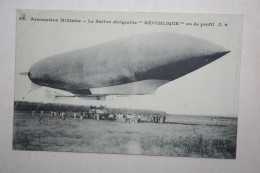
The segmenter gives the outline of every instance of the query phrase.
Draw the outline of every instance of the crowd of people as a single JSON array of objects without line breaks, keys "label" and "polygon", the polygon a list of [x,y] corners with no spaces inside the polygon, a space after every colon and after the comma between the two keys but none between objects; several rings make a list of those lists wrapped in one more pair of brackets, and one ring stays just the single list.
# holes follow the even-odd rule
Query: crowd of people
[{"label": "crowd of people", "polygon": [[[73,117],[73,119],[81,119],[79,120],[86,119],[105,120],[118,121],[116,122],[127,123],[138,123],[142,122],[141,117],[144,117],[143,122],[145,122],[145,117],[147,117],[147,122],[152,123],[165,123],[166,117],[166,115],[161,114],[151,115],[147,115],[132,113],[116,113],[106,112],[102,110],[94,109],[90,109],[89,111],[85,112],[77,112],[51,111],[50,113],[52,118],[60,119],[64,120],[69,117]],[[43,115],[43,111],[40,111],[40,115]],[[35,111],[33,111],[33,116],[35,113]]]}]

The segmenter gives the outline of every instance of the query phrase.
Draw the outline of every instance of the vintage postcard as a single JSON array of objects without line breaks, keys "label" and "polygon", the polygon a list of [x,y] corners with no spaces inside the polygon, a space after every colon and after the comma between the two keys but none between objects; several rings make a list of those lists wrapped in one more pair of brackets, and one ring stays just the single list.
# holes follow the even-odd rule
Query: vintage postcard
[{"label": "vintage postcard", "polygon": [[159,156],[219,158],[236,159],[239,83],[242,25],[242,15],[201,14],[148,13],[138,12],[96,12],[74,11],[38,10],[17,9],[15,84],[15,92],[13,126],[13,150],[84,152],[121,154],[135,154]]}]

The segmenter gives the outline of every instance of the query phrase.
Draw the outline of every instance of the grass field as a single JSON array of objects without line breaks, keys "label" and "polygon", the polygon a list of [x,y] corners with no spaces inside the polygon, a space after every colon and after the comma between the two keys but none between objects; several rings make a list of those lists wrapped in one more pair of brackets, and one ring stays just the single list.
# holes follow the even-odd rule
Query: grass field
[{"label": "grass field", "polygon": [[236,145],[237,123],[237,118],[217,118],[217,125],[215,125],[211,117],[172,116],[168,115],[165,124],[145,123],[146,118],[142,117],[143,121],[140,123],[121,123],[114,121],[108,121],[104,120],[100,121],[90,119],[76,120],[71,117],[64,120],[53,118],[48,114],[41,116],[37,114],[33,117],[31,113],[25,112],[16,112],[14,115],[13,149],[18,150],[64,151],[79,152],[113,153],[132,154],[158,155],[190,157],[223,158],[231,159],[236,157]]}]

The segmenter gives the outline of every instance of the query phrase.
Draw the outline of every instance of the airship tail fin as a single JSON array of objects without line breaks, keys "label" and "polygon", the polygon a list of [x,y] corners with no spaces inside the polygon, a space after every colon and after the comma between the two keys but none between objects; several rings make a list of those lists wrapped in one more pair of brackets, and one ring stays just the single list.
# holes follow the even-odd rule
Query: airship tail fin
[{"label": "airship tail fin", "polygon": [[19,73],[19,75],[21,75],[28,76],[29,72],[23,72]]}]

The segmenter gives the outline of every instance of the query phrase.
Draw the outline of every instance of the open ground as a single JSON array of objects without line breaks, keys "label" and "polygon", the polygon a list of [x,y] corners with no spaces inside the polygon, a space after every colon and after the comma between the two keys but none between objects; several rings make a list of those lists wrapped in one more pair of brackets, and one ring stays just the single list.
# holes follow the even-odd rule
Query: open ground
[{"label": "open ground", "polygon": [[48,113],[41,115],[36,113],[33,117],[31,112],[14,112],[13,149],[18,150],[56,151],[83,152],[108,153],[129,154],[159,155],[168,156],[194,157],[221,158],[234,159],[236,155],[237,118],[233,118],[217,117],[217,124],[215,125],[212,117],[199,117],[179,115],[180,116],[168,115],[165,124],[151,123],[146,123],[146,117],[142,117],[141,123],[122,123],[114,121],[102,120],[99,121],[91,119],[73,119],[71,116],[64,120],[53,118]]}]

